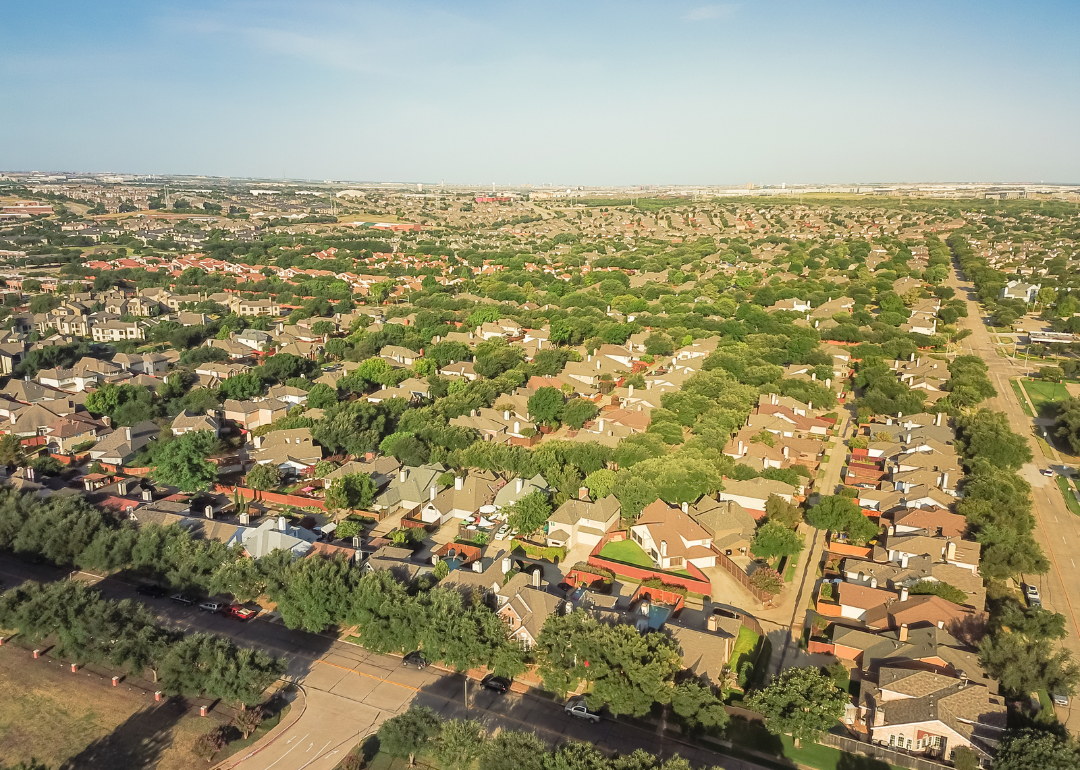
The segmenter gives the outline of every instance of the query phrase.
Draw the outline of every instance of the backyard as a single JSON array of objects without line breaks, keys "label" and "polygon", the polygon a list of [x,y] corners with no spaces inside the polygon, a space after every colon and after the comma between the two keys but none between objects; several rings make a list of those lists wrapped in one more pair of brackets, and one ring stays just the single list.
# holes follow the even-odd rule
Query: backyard
[{"label": "backyard", "polygon": [[632,540],[626,539],[621,541],[613,541],[606,544],[600,552],[599,557],[643,568],[654,568],[653,560]]}]

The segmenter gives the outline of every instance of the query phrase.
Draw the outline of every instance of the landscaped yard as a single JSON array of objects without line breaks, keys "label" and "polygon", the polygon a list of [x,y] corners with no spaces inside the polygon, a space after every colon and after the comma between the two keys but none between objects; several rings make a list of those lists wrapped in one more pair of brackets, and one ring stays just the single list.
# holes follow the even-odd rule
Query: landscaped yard
[{"label": "landscaped yard", "polygon": [[628,539],[620,541],[607,543],[598,555],[603,558],[645,568],[654,568],[653,560],[645,553],[639,545],[632,540]]}]

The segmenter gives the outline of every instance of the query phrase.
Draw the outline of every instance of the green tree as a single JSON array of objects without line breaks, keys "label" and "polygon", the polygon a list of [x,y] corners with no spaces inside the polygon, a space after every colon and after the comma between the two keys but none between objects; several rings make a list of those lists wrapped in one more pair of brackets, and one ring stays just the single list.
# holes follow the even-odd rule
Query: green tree
[{"label": "green tree", "polygon": [[325,494],[325,502],[328,508],[334,510],[365,509],[370,507],[377,493],[377,489],[369,474],[360,473],[342,475],[332,481]]},{"label": "green tree", "polygon": [[533,732],[513,730],[500,730],[496,735],[488,740],[479,759],[479,770],[544,770],[544,761],[547,754],[547,744]]},{"label": "green tree", "polygon": [[559,389],[552,387],[540,387],[528,400],[529,417],[537,422],[552,426],[556,425],[564,402],[563,395]]},{"label": "green tree", "polygon": [[1025,439],[1012,431],[1006,415],[1001,412],[994,412],[987,409],[979,409],[976,413],[961,415],[957,420],[957,439],[958,447],[969,463],[977,459],[997,467],[1017,471],[1023,464],[1032,461],[1032,455]]},{"label": "green tree", "polygon": [[968,600],[967,594],[962,590],[948,583],[937,581],[933,581],[924,580],[916,583],[910,587],[910,593],[914,595],[929,594],[935,595],[961,606],[967,604]]},{"label": "green tree", "polygon": [[314,634],[341,623],[348,617],[352,609],[351,593],[358,583],[359,574],[344,557],[328,558],[316,556],[295,561],[289,565],[282,580],[283,586],[278,590],[271,592],[271,596],[277,603],[283,622],[290,628],[301,628]]},{"label": "green tree", "polygon": [[275,490],[280,486],[282,478],[282,474],[279,468],[272,464],[257,464],[245,475],[245,483],[249,488],[260,491],[270,491]]},{"label": "green tree", "polygon": [[814,527],[840,533],[845,533],[855,544],[862,545],[875,536],[878,531],[878,526],[865,516],[856,502],[849,498],[838,495],[822,497],[817,504],[808,510],[807,521]]},{"label": "green tree", "polygon": [[337,390],[323,383],[315,383],[308,392],[306,404],[307,408],[312,409],[325,409],[330,407],[338,402],[338,395]]},{"label": "green tree", "polygon": [[772,493],[767,500],[765,509],[768,521],[778,523],[790,529],[795,529],[803,519],[801,510],[798,506],[788,502],[778,495]]},{"label": "green tree", "polygon": [[797,746],[803,741],[814,741],[822,733],[830,729],[842,716],[849,699],[835,684],[833,680],[815,668],[788,668],[775,677],[766,688],[753,693],[746,701],[747,708],[761,713],[766,719],[767,724],[774,732],[791,734]]},{"label": "green tree", "polygon": [[801,552],[804,546],[803,538],[798,532],[789,529],[777,522],[769,521],[758,528],[751,543],[751,550],[755,557],[766,560],[780,557],[793,556]]},{"label": "green tree", "polygon": [[26,456],[21,443],[21,438],[14,434],[9,433],[0,437],[0,463],[6,466],[9,470],[18,467],[24,467],[27,463]]},{"label": "green tree", "polygon": [[361,531],[361,523],[353,519],[345,519],[338,524],[334,534],[339,538],[349,540],[358,535]]},{"label": "green tree", "polygon": [[552,513],[552,506],[547,494],[537,489],[521,498],[508,509],[508,525],[517,530],[524,536],[528,536],[542,528]]},{"label": "green tree", "polygon": [[407,758],[410,766],[414,765],[416,754],[424,751],[439,734],[441,726],[440,720],[433,710],[424,706],[412,706],[405,712],[384,721],[377,732],[381,750],[394,757]]},{"label": "green tree", "polygon": [[197,431],[187,433],[162,446],[155,456],[157,464],[152,473],[153,478],[160,483],[176,487],[185,492],[196,492],[206,489],[216,482],[218,474],[217,466],[206,458],[213,452],[217,440],[211,431]]},{"label": "green tree", "polygon": [[995,770],[1073,770],[1080,766],[1080,747],[1073,738],[1044,731],[1028,729],[1006,731],[1000,746],[994,764]]},{"label": "green tree", "polygon": [[435,743],[435,755],[444,770],[468,770],[483,752],[486,735],[480,722],[469,719],[451,719],[444,722]]},{"label": "green tree", "polygon": [[579,429],[583,427],[585,423],[593,419],[597,414],[599,410],[597,406],[591,401],[579,398],[571,400],[565,403],[560,411],[560,418],[563,423],[574,429]]},{"label": "green tree", "polygon": [[662,332],[654,332],[645,339],[645,352],[651,356],[670,356],[674,351],[674,346],[670,337]]},{"label": "green tree", "polygon": [[728,721],[728,716],[723,703],[710,688],[693,679],[688,679],[675,686],[671,700],[672,711],[693,731],[700,730],[714,731],[724,727]]},{"label": "green tree", "polygon": [[617,476],[617,472],[605,468],[589,473],[585,478],[583,484],[590,492],[594,500],[599,500],[611,494],[615,490]]}]

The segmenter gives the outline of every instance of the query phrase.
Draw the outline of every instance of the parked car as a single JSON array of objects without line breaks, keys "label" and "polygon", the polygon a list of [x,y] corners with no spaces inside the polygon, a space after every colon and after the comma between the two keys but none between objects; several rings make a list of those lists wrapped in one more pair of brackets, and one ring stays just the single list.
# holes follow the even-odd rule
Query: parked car
[{"label": "parked car", "polygon": [[143,584],[138,586],[136,590],[137,594],[154,598],[159,598],[165,596],[166,592],[160,585],[154,584]]},{"label": "parked car", "polygon": [[196,601],[195,597],[186,594],[178,593],[170,597],[171,601],[188,606],[193,605]]},{"label": "parked car", "polygon": [[576,698],[567,702],[564,708],[564,712],[569,715],[582,719],[586,719],[595,724],[599,722],[601,718],[599,714],[589,709],[584,698]]},{"label": "parked car", "polygon": [[504,694],[509,691],[511,684],[511,680],[491,674],[489,674],[481,680],[481,686],[486,689],[492,690],[496,692]]},{"label": "parked car", "polygon": [[256,611],[239,605],[231,605],[226,610],[229,615],[240,620],[248,620],[254,617],[257,613]]},{"label": "parked car", "polygon": [[1063,693],[1056,693],[1052,695],[1053,704],[1064,707],[1068,707],[1070,702],[1068,695]]},{"label": "parked car", "polygon": [[1040,473],[1044,476],[1049,477],[1053,477],[1054,473],[1053,469],[1048,468],[1040,469]]},{"label": "parked car", "polygon": [[1029,584],[1024,584],[1024,594],[1029,606],[1034,607],[1041,607],[1041,597],[1038,589],[1036,586]]},{"label": "parked car", "polygon": [[221,611],[222,607],[222,604],[218,602],[209,601],[198,604],[199,609],[208,612],[216,613]]},{"label": "parked car", "polygon": [[506,538],[510,531],[509,525],[504,525],[496,532],[496,538],[501,540]]},{"label": "parked car", "polygon": [[414,651],[404,656],[403,661],[403,667],[413,666],[420,670],[426,668],[429,664],[426,658],[418,651]]}]

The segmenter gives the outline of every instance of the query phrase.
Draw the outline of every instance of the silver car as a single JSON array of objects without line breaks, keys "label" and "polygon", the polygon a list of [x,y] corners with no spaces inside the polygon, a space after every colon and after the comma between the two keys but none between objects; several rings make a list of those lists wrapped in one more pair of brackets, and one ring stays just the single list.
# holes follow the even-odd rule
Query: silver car
[{"label": "silver car", "polygon": [[599,714],[589,709],[584,698],[576,698],[567,702],[564,708],[564,712],[569,715],[579,718],[586,719],[595,724],[599,722],[601,718]]},{"label": "silver car", "polygon": [[1029,584],[1024,584],[1024,594],[1027,602],[1030,607],[1041,607],[1041,597],[1038,589],[1036,586]]}]

